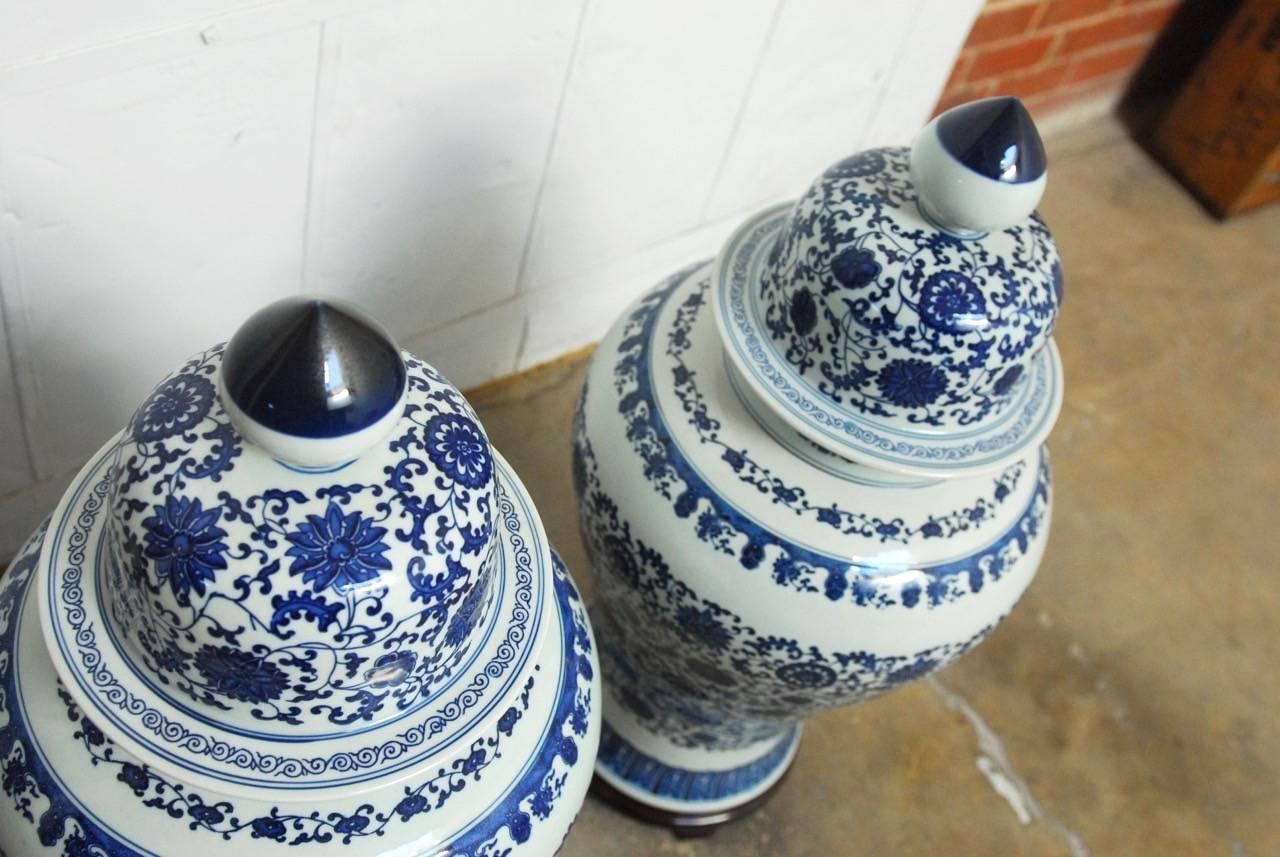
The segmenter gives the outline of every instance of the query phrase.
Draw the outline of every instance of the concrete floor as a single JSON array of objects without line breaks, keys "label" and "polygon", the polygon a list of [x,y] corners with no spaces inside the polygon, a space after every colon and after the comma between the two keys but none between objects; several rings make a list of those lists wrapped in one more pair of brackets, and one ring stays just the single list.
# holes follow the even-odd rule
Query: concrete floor
[{"label": "concrete floor", "polygon": [[[563,850],[566,857],[658,855],[1280,855],[1280,550],[1280,460],[1273,451],[1280,434],[1280,206],[1221,225],[1211,219],[1110,121],[1048,140],[1052,171],[1042,211],[1057,235],[1067,275],[1067,297],[1057,336],[1068,374],[1066,404],[1052,440],[1057,494],[1051,542],[1039,576],[1010,618],[987,643],[939,676],[863,705],[829,713],[811,721],[789,780],[764,810],[703,840],[681,841],[589,800]],[[569,476],[569,425],[583,368],[581,356],[472,394],[490,434],[529,484],[553,539],[588,592],[591,578],[577,534]]]}]

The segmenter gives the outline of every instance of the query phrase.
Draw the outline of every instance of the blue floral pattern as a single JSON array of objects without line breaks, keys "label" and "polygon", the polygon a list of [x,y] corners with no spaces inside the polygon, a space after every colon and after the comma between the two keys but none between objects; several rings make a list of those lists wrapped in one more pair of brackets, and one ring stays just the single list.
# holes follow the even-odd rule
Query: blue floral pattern
[{"label": "blue floral pattern", "polygon": [[686,583],[658,549],[638,535],[601,484],[592,446],[579,426],[575,450],[580,519],[597,589],[591,618],[601,640],[601,664],[607,689],[632,716],[677,745],[719,750],[736,749],[767,740],[778,740],[796,719],[833,706],[870,698],[944,666],[980,642],[996,627],[990,624],[970,639],[942,644],[906,656],[860,650],[829,652],[796,640],[759,632],[729,608],[703,597]]},{"label": "blue floral pattern", "polygon": [[894,360],[883,366],[876,379],[884,399],[906,408],[917,408],[926,406],[937,400],[946,390],[947,381],[945,372],[930,363],[914,358]]},{"label": "blue floral pattern", "polygon": [[[892,470],[907,468],[920,475],[969,473],[980,467],[993,467],[1034,451],[1047,433],[1061,403],[1062,364],[1052,341],[1031,358],[1023,376],[1027,381],[1008,388],[1010,410],[960,433],[921,431],[904,420],[881,420],[855,407],[846,407],[819,390],[821,383],[793,368],[777,350],[758,318],[764,314],[752,298],[760,279],[759,266],[786,226],[787,214],[782,205],[757,214],[729,239],[722,262],[713,269],[716,285],[713,298],[716,317],[724,330],[727,353],[751,393],[805,426],[804,434],[846,457],[882,464]],[[862,384],[875,381],[876,370],[862,364],[839,384]],[[740,390],[744,385],[731,378]]]},{"label": "blue floral pattern", "polygon": [[[285,645],[265,651],[254,647],[249,650],[291,674],[287,695],[267,703],[246,703],[247,714],[285,720],[294,697],[313,692],[318,713],[326,714],[351,699],[329,700],[342,691],[377,705],[385,701],[406,707],[438,699],[430,712],[407,727],[385,730],[373,739],[361,739],[364,729],[342,729],[341,738],[322,751],[309,743],[303,753],[284,747],[270,753],[238,742],[240,737],[189,719],[122,685],[118,676],[129,668],[117,659],[104,658],[98,641],[111,633],[113,622],[100,622],[78,607],[86,600],[85,576],[95,574],[88,558],[102,556],[93,542],[109,538],[97,521],[112,494],[114,475],[108,464],[113,451],[105,450],[71,491],[68,510],[49,549],[59,554],[58,573],[49,578],[50,610],[64,644],[74,649],[81,686],[131,735],[164,755],[179,746],[184,764],[223,765],[219,778],[292,789],[299,780],[338,785],[371,780],[388,763],[401,766],[426,757],[511,690],[511,684],[533,653],[530,645],[545,618],[543,593],[551,580],[530,523],[534,514],[525,495],[499,486],[496,512],[504,530],[504,549],[497,553],[503,592],[502,622],[484,636],[497,644],[482,663],[460,667],[459,681],[442,686],[448,697],[424,696],[422,675],[454,668],[458,650],[442,643],[419,651],[419,664],[404,682],[381,689],[357,683],[367,660],[397,645],[416,643],[415,628],[367,647],[358,639],[352,644],[355,654],[340,661],[335,672],[316,677],[312,646],[295,647],[289,641],[296,612],[330,615],[334,607],[317,598],[307,611],[285,602],[271,621]],[[231,698],[215,696],[198,670],[188,667],[173,679],[181,689],[214,707]],[[137,632],[154,634],[146,642],[166,654],[167,641],[145,623]],[[137,587],[117,585],[105,594],[138,593]],[[368,706],[356,705],[347,722],[363,717]],[[110,561],[95,575],[123,573]],[[232,628],[225,639],[245,649]],[[106,645],[119,652],[120,642]],[[421,660],[432,661],[424,671]],[[190,657],[176,660],[189,665]]]},{"label": "blue floral pattern", "polygon": [[[683,299],[670,328],[665,334],[665,353],[677,362],[672,374],[672,387],[687,417],[687,425],[695,430],[701,443],[719,449],[721,457],[743,483],[770,497],[773,502],[845,534],[857,534],[888,543],[904,543],[916,535],[928,539],[946,538],[983,523],[1014,490],[1025,467],[1020,463],[1012,465],[997,478],[990,498],[980,498],[973,504],[941,515],[932,514],[914,526],[899,518],[885,519],[877,516],[844,508],[837,503],[827,505],[811,502],[805,489],[782,479],[756,461],[750,450],[736,448],[720,438],[721,415],[713,414],[699,383],[698,374],[685,359],[702,316],[707,310],[706,296],[711,283],[701,279]],[[655,462],[648,440],[667,442],[662,426],[655,422],[652,436],[645,421],[647,412],[637,407],[628,409],[636,418],[628,422],[636,452]],[[706,511],[698,517],[699,534],[711,541],[722,532],[721,521],[717,515]],[[636,364],[639,389],[648,389],[649,380],[641,362]],[[654,483],[663,490],[670,486],[661,469],[653,468]],[[630,375],[632,360],[624,359],[618,366]],[[633,321],[649,317],[647,313],[637,313]],[[628,339],[629,345],[636,346],[644,340]],[[648,335],[655,338],[659,332],[650,330]],[[629,400],[636,406],[644,400]],[[686,494],[684,504],[693,498]]]},{"label": "blue floral pattern", "polygon": [[[861,606],[937,606],[981,590],[987,580],[998,580],[1039,534],[1048,509],[1049,464],[1043,452],[1036,473],[1036,490],[1022,514],[1001,537],[976,554],[923,570],[927,584],[886,585],[873,569],[839,561],[791,542],[743,514],[690,462],[656,407],[650,350],[661,348],[674,362],[671,383],[688,425],[695,430],[701,445],[715,447],[735,477],[782,506],[840,532],[854,534],[888,544],[905,544],[914,539],[946,539],[985,523],[1014,492],[1027,468],[1022,462],[1011,466],[994,479],[990,495],[966,506],[908,521],[811,501],[804,488],[790,483],[755,461],[751,451],[730,446],[720,436],[721,413],[714,412],[699,385],[699,372],[685,360],[706,306],[709,279],[692,279],[690,268],[646,295],[626,320],[613,368],[614,390],[632,451],[642,460],[651,489],[670,501],[677,519],[687,519],[699,538],[749,571],[759,568],[771,557],[770,573],[780,585],[838,600],[849,598]],[[584,387],[575,429],[574,476],[578,497],[584,497],[591,454],[584,423],[584,404],[590,391]],[[657,318],[669,300],[678,303],[668,329],[658,330]],[[618,563],[634,562],[614,543]]]},{"label": "blue floral pattern", "polygon": [[432,418],[425,429],[428,437],[427,453],[435,465],[457,482],[472,488],[479,488],[492,478],[492,461],[487,441],[472,420],[456,414],[441,414]]},{"label": "blue floral pattern", "polygon": [[195,668],[206,678],[208,690],[216,694],[247,702],[262,703],[278,698],[287,686],[289,677],[274,664],[248,652],[227,646],[215,646],[206,644],[194,655]]},{"label": "blue floral pattern", "polygon": [[859,289],[873,283],[883,269],[872,251],[852,245],[836,255],[832,261],[832,273],[836,280],[846,289]]},{"label": "blue floral pattern", "polygon": [[987,326],[986,302],[978,286],[968,277],[956,271],[942,271],[933,274],[927,278],[921,290],[919,305],[920,314],[926,324],[942,332],[961,335]]},{"label": "blue floral pattern", "polygon": [[391,563],[384,555],[389,548],[384,539],[387,529],[376,526],[359,512],[354,511],[344,515],[337,503],[330,502],[324,516],[310,515],[285,537],[293,545],[285,554],[294,558],[289,573],[300,576],[316,593],[331,587],[341,593],[378,579],[380,572],[391,569]]},{"label": "blue floral pattern", "polygon": [[160,441],[170,437],[183,434],[202,422],[211,409],[215,395],[213,384],[204,376],[184,373],[167,379],[158,386],[140,408],[133,424],[133,436],[140,442]]},{"label": "blue floral pattern", "polygon": [[760,321],[777,352],[822,396],[841,408],[866,417],[934,427],[962,427],[980,424],[1009,405],[1018,376],[1006,373],[1011,366],[1026,364],[1048,343],[1061,301],[1061,266],[1047,228],[1037,215],[991,239],[964,240],[921,224],[911,183],[907,148],[885,148],[860,153],[830,168],[795,205],[783,231],[769,250],[764,273],[756,286],[763,315]]},{"label": "blue floral pattern", "polygon": [[228,547],[223,540],[227,535],[226,531],[216,525],[222,513],[221,507],[204,510],[200,500],[170,495],[163,504],[155,506],[153,515],[143,520],[146,546],[145,556],[153,562],[159,580],[166,581],[181,604],[189,604],[189,594],[193,590],[200,595],[205,595],[205,583],[215,581],[215,571],[227,569],[226,555]]},{"label": "blue floral pattern", "polygon": [[[56,690],[65,707],[70,739],[84,751],[101,778],[82,785],[87,793],[116,788],[154,813],[156,824],[174,824],[174,834],[226,842],[273,842],[288,848],[352,843],[358,839],[383,837],[396,826],[428,823],[433,813],[485,779],[489,766],[504,754],[537,737],[531,730],[538,721],[530,716],[530,697],[536,677],[529,677],[487,733],[475,738],[464,756],[404,786],[381,806],[364,800],[342,811],[311,810],[296,804],[274,807],[262,814],[243,813],[228,799],[211,799],[149,767],[130,760],[81,711],[61,685]],[[563,564],[553,556],[553,577],[565,649],[564,678],[545,730],[522,777],[511,785],[495,809],[448,844],[450,853],[462,857],[509,853],[512,846],[529,840],[536,826],[560,810],[569,769],[594,755],[587,741],[595,700],[594,653],[585,611]],[[13,666],[17,646],[15,617],[28,596],[47,521],[26,545],[0,583],[0,715],[0,790],[19,816],[34,827],[41,844],[66,856],[135,857],[140,847],[113,834],[97,818],[73,802],[33,750],[35,740]],[[37,803],[47,806],[38,817],[32,810]]]},{"label": "blue floral pattern", "polygon": [[796,330],[803,335],[810,333],[817,325],[818,312],[817,305],[812,293],[806,289],[797,289],[792,296],[790,313],[792,322]]},{"label": "blue floral pattern", "polygon": [[[447,633],[453,614],[494,562],[494,467],[488,443],[461,394],[426,364],[409,357],[406,413],[386,448],[395,462],[378,481],[327,481],[320,475],[310,490],[272,488],[250,496],[224,487],[244,451],[213,387],[223,354],[220,346],[195,357],[160,385],[134,417],[132,431],[117,447],[109,556],[112,617],[161,689],[223,711],[245,706],[247,716],[261,723],[296,727],[306,715],[321,715],[333,724],[376,723],[411,713],[451,679],[469,654],[469,636]],[[408,648],[421,652],[410,674],[394,685],[365,679],[379,657]],[[234,650],[255,667],[257,679],[244,687],[226,679],[218,669]],[[386,602],[392,574],[406,582],[417,612],[395,616]],[[458,628],[472,628],[486,620],[488,601],[479,601]],[[392,560],[397,548],[408,550],[397,563]]]}]

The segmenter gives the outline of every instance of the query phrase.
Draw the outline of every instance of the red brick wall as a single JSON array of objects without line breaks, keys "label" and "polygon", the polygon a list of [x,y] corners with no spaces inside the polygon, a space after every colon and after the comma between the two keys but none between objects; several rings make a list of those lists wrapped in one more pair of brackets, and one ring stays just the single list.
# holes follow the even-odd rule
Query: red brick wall
[{"label": "red brick wall", "polygon": [[1031,110],[1041,116],[1076,102],[1119,91],[1145,55],[1165,21],[1174,13],[1180,0],[989,0],[976,20],[936,108],[938,112],[963,101],[1000,94],[1009,94],[1021,97]]}]

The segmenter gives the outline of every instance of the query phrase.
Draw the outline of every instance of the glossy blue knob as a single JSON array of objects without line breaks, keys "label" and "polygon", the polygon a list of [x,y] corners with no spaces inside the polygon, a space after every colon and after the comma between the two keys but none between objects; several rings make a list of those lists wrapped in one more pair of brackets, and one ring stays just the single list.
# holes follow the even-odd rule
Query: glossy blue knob
[{"label": "glossy blue knob", "polygon": [[944,149],[970,170],[994,180],[1013,184],[1034,182],[1046,173],[1047,161],[1042,141],[1030,115],[1016,97],[995,97],[960,105],[937,117],[936,133]]},{"label": "glossy blue knob", "polygon": [[1033,213],[1043,193],[1048,172],[1044,145],[1031,117],[1017,97],[997,97],[963,104],[943,113],[921,131],[911,152],[911,170],[922,213],[942,229],[960,235],[976,235],[1014,225]]},{"label": "glossy blue knob", "polygon": [[406,384],[406,369],[397,345],[381,325],[352,305],[328,299],[297,297],[277,301],[254,314],[240,327],[224,349],[221,372],[222,397],[231,419],[241,434],[281,460],[301,467],[321,468],[351,460],[385,436],[401,416]]}]

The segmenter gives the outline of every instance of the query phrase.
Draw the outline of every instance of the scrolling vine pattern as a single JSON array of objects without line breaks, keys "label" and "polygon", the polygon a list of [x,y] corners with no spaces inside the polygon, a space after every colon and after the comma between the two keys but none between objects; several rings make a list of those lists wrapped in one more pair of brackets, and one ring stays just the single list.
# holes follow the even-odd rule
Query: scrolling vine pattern
[{"label": "scrolling vine pattern", "polygon": [[680,404],[688,425],[696,432],[700,442],[719,450],[721,458],[745,484],[770,497],[771,502],[847,535],[858,535],[885,543],[905,544],[914,538],[945,539],[974,528],[986,521],[1015,490],[1026,468],[1024,460],[1013,464],[996,477],[989,497],[980,497],[964,507],[941,513],[931,513],[919,522],[909,523],[900,517],[886,518],[843,507],[837,500],[827,504],[814,504],[803,487],[789,483],[758,462],[749,449],[729,445],[720,437],[721,421],[712,411],[699,385],[697,373],[684,358],[693,344],[693,331],[708,307],[707,297],[711,282],[705,278],[696,282],[677,306],[670,326],[664,333],[666,355],[673,360],[672,389]]},{"label": "scrolling vine pattern", "polygon": [[[293,725],[317,715],[339,726],[414,712],[464,660],[474,629],[488,614],[494,558],[493,462],[488,443],[463,396],[424,362],[407,358],[409,392],[402,420],[386,447],[390,461],[379,481],[336,481],[311,489],[278,486],[241,495],[231,475],[245,450],[214,390],[222,347],[195,356],[154,390],[137,412],[117,452],[109,565],[112,615],[139,652],[149,675],[203,705],[227,711],[242,706],[253,720]],[[408,583],[410,608],[388,604],[389,579],[402,577]],[[397,548],[400,568],[392,575]]]},{"label": "scrolling vine pattern", "polygon": [[178,753],[183,765],[213,763],[224,768],[220,776],[252,777],[251,781],[288,789],[296,778],[339,777],[346,783],[371,778],[388,763],[404,764],[412,753],[423,754],[432,751],[431,741],[493,695],[490,690],[514,679],[513,667],[529,655],[528,645],[541,621],[544,585],[550,581],[540,555],[531,550],[527,500],[502,486],[497,493],[497,510],[504,529],[512,567],[503,567],[514,584],[514,597],[497,642],[483,666],[468,670],[466,683],[409,728],[378,736],[377,743],[360,746],[353,735],[323,752],[297,755],[280,751],[271,752],[228,741],[198,724],[179,721],[157,709],[151,695],[134,693],[105,662],[99,644],[97,615],[85,609],[84,577],[94,572],[88,553],[96,522],[110,492],[111,474],[100,460],[95,470],[76,487],[71,507],[55,529],[58,537],[49,549],[60,552],[57,573],[47,582],[58,618],[55,633],[61,645],[73,643],[82,685],[89,684],[106,711],[123,711],[129,716],[120,726],[160,754]]},{"label": "scrolling vine pattern", "polygon": [[[530,721],[530,697],[537,677],[531,675],[486,735],[473,739],[465,754],[391,796],[346,809],[282,809],[279,805],[241,813],[230,800],[212,800],[118,751],[113,742],[83,714],[60,684],[57,691],[72,729],[71,737],[103,776],[84,788],[121,788],[143,806],[184,825],[194,835],[213,835],[224,841],[265,840],[292,847],[383,837],[396,825],[419,824],[485,776],[486,771],[505,751],[519,751]],[[561,560],[553,556],[554,582],[564,644],[563,682],[545,734],[525,772],[491,812],[455,838],[449,847],[450,854],[480,857],[505,853],[530,839],[536,825],[550,818],[563,794],[569,770],[580,761],[580,745],[588,736],[593,705],[593,648],[584,608]],[[16,654],[16,615],[23,607],[48,522],[33,536],[0,583],[0,767],[0,785],[15,813],[34,826],[39,843],[68,857],[134,857],[134,845],[107,832],[96,818],[80,810],[33,751],[28,712],[20,707],[12,661]]]},{"label": "scrolling vine pattern", "polygon": [[927,225],[917,212],[907,148],[881,148],[856,154],[830,168],[794,206],[787,226],[770,252],[759,288],[765,326],[783,357],[833,402],[862,413],[927,426],[969,426],[980,422],[1010,402],[1028,361],[1048,342],[1062,297],[1062,269],[1048,229],[1037,215],[994,236],[966,240]]},{"label": "scrolling vine pattern", "polygon": [[597,460],[589,442],[580,438],[576,454],[580,463],[579,507],[584,535],[600,593],[592,615],[603,642],[600,658],[610,691],[637,719],[680,746],[727,750],[778,737],[798,718],[834,706],[870,698],[944,666],[988,637],[998,620],[968,639],[941,644],[910,654],[884,654],[862,650],[830,652],[798,640],[759,632],[733,611],[696,593],[669,564],[661,552],[637,535],[599,481]]},{"label": "scrolling vine pattern", "polygon": [[[819,593],[834,601],[850,598],[859,605],[878,607],[940,605],[981,591],[987,582],[999,580],[1029,549],[1042,530],[1049,507],[1050,473],[1047,451],[1040,451],[1035,489],[1022,512],[997,539],[977,551],[954,560],[922,568],[905,579],[898,574],[888,581],[876,569],[841,560],[794,543],[746,515],[691,464],[657,408],[650,353],[658,339],[657,319],[669,299],[681,301],[666,345],[677,358],[688,348],[691,320],[704,306],[705,282],[689,284],[690,274],[700,266],[691,266],[644,296],[625,321],[612,370],[614,390],[630,447],[643,463],[643,473],[653,490],[670,503],[677,518],[690,521],[699,539],[720,553],[737,558],[739,565],[750,572],[766,566],[777,584],[805,592]],[[964,510],[931,517],[913,527],[865,516],[830,514],[820,506],[810,510],[831,526],[870,530],[881,540],[901,539],[912,529],[925,538],[947,538],[990,512],[999,495],[1009,496],[1015,471],[1006,471],[996,482],[991,502],[980,502]],[[673,381],[682,392],[682,406],[692,427],[713,442],[719,421],[696,391],[697,373],[678,361],[673,370]],[[575,431],[575,481],[581,498],[590,444],[585,427],[584,407],[591,390],[584,384]],[[747,469],[750,452],[725,448],[721,454],[731,466],[741,457],[742,468],[736,471],[750,482],[758,475]],[[789,500],[803,511],[803,495],[779,481],[784,504]],[[759,476],[772,492],[772,474]]]}]

